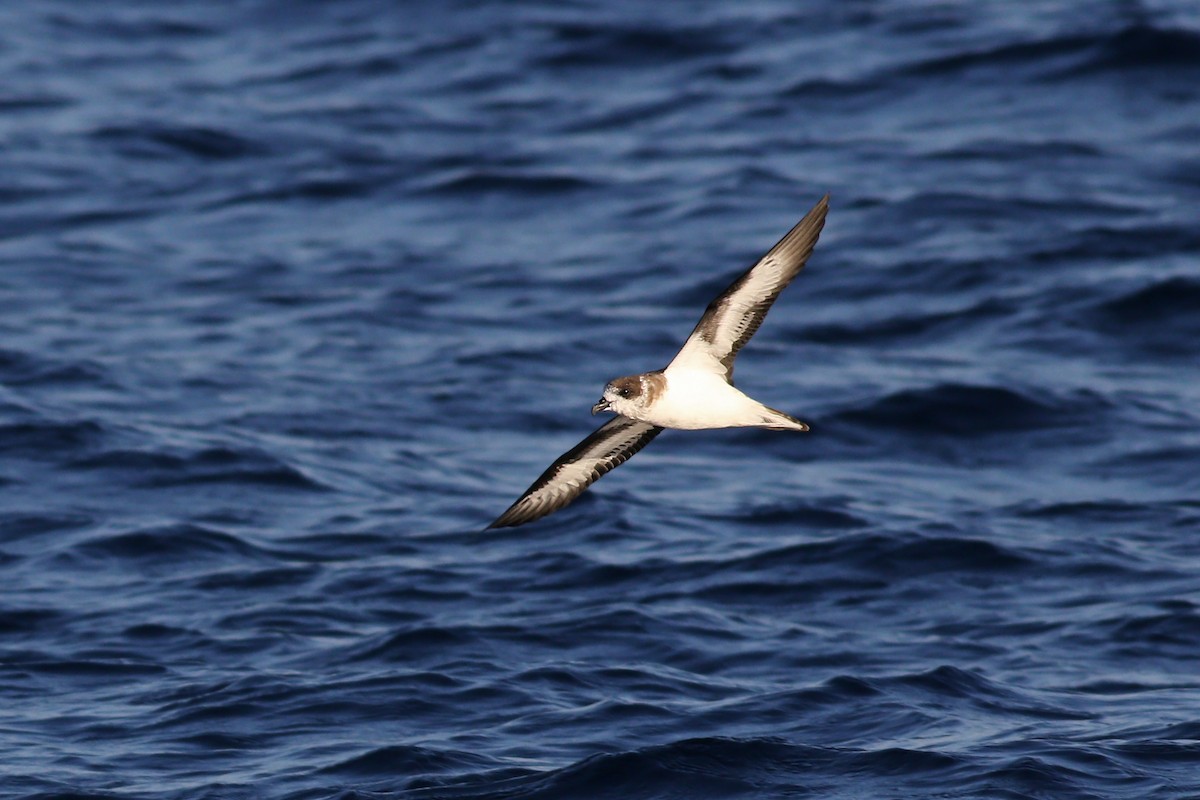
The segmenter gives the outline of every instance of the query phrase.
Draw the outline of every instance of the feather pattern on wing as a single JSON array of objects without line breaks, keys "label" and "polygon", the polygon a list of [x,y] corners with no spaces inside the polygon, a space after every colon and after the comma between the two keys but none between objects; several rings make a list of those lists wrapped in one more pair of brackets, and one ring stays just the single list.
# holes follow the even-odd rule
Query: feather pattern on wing
[{"label": "feather pattern on wing", "polygon": [[740,276],[711,303],[676,357],[668,367],[697,368],[721,373],[731,381],[734,361],[739,351],[758,329],[771,306],[785,287],[796,277],[810,256],[825,222],[829,198],[826,194],[804,218],[752,267]]},{"label": "feather pattern on wing", "polygon": [[662,428],[621,416],[617,416],[600,427],[576,446],[555,461],[510,508],[490,525],[488,529],[520,525],[542,517],[569,504],[597,479],[629,459],[661,432]]}]

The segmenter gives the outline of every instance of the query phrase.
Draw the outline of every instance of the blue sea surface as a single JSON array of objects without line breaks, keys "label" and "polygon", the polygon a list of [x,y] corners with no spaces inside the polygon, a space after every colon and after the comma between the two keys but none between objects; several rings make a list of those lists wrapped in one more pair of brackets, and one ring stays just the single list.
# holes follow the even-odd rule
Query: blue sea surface
[{"label": "blue sea surface", "polygon": [[[980,3],[922,1],[607,3],[164,2],[47,0],[0,5],[0,798],[137,800],[553,798],[1015,798],[1173,800],[1200,797],[1200,10],[1188,0]],[[813,426],[804,436],[753,430],[668,432],[561,512],[524,528],[482,531],[542,470],[596,427],[588,411],[609,378],[666,365],[711,299],[829,191],[833,209],[815,254],[738,360],[738,387]]]}]

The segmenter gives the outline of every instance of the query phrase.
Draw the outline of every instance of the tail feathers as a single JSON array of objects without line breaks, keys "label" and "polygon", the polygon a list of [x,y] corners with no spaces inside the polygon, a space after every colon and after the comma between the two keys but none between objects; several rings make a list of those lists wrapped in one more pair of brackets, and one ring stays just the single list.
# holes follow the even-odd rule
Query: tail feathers
[{"label": "tail feathers", "polygon": [[806,432],[810,430],[809,426],[804,422],[778,410],[763,406],[764,413],[762,427],[772,430],[785,430]]}]

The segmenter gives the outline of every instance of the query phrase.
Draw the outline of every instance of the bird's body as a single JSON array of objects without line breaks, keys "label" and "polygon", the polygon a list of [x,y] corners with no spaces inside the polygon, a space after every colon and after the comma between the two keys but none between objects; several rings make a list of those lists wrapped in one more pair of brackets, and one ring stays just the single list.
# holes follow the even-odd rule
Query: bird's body
[{"label": "bird's body", "polygon": [[828,207],[827,195],[775,246],[711,303],[677,355],[665,369],[617,378],[607,384],[602,397],[592,408],[593,414],[608,410],[618,414],[553,463],[490,528],[525,524],[568,505],[594,481],[629,458],[667,427],[686,430],[738,427],[759,427],[775,430],[808,431],[807,424],[750,398],[732,385],[733,362],[739,350],[755,333],[773,302],[805,265],[823,226]]},{"label": "bird's body", "polygon": [[664,370],[631,377],[651,387],[632,401],[618,396],[608,402],[608,409],[627,417],[659,427],[686,430],[695,430],[740,427],[765,427],[773,429],[807,431],[806,425],[749,397],[713,371],[671,365]]}]

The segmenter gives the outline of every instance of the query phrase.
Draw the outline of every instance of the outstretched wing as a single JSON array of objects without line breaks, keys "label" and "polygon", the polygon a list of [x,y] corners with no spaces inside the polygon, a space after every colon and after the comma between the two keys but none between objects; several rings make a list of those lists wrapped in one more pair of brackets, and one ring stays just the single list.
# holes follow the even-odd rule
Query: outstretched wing
[{"label": "outstretched wing", "polygon": [[661,432],[662,428],[619,415],[597,429],[589,436],[554,462],[511,507],[487,528],[493,528],[517,526],[541,518],[570,504],[589,486],[603,475],[628,460]]},{"label": "outstretched wing", "polygon": [[701,319],[670,366],[713,371],[731,380],[735,357],[741,348],[756,332],[774,301],[805,265],[818,239],[826,218],[829,196],[825,195],[801,221],[752,267],[739,277],[709,305]]}]

